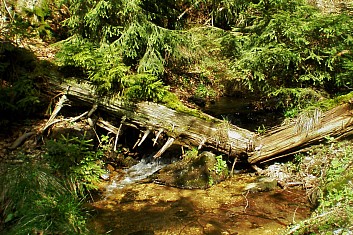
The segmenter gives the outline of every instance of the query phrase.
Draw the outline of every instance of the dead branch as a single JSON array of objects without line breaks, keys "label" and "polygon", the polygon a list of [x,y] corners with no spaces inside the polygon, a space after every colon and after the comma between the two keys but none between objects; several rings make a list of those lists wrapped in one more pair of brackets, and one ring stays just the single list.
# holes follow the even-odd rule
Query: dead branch
[{"label": "dead branch", "polygon": [[157,134],[154,140],[153,145],[154,147],[157,142],[160,135],[164,130],[162,129],[160,129]]},{"label": "dead branch", "polygon": [[13,143],[9,148],[9,149],[13,150],[20,146],[25,140],[35,134],[37,133],[34,131],[31,132],[25,133],[16,139]]},{"label": "dead branch", "polygon": [[151,132],[148,128],[144,133],[143,138],[142,136],[140,143],[139,141],[138,146],[142,146],[141,145],[145,140],[150,133]]},{"label": "dead branch", "polygon": [[42,128],[41,132],[43,133],[45,130],[53,124],[56,117],[60,111],[62,107],[63,107],[65,102],[69,100],[68,99],[66,95],[62,95],[62,97],[61,97],[56,105],[54,110],[46,124],[44,128]]},{"label": "dead branch", "polygon": [[173,143],[175,139],[171,137],[169,137],[167,141],[163,146],[154,156],[154,158],[159,158]]}]

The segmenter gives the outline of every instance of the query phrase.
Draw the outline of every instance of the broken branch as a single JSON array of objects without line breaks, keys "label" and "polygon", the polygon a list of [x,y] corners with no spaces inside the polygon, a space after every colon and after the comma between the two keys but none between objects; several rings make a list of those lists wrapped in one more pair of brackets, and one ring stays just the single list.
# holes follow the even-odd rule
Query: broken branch
[{"label": "broken branch", "polygon": [[169,137],[167,141],[163,146],[154,156],[154,158],[159,158],[173,143],[175,139],[173,137]]}]

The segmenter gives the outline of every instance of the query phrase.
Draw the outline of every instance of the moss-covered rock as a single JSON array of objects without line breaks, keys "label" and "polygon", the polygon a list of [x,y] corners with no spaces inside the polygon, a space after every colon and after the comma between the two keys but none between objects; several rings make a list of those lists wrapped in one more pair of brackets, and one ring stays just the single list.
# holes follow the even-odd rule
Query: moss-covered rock
[{"label": "moss-covered rock", "polygon": [[199,188],[204,189],[209,187],[225,179],[228,175],[228,168],[225,162],[221,157],[209,152],[204,152],[193,158],[185,158],[182,160],[171,164],[161,170],[155,177],[155,181],[159,183],[167,185],[176,187],[194,189]]}]

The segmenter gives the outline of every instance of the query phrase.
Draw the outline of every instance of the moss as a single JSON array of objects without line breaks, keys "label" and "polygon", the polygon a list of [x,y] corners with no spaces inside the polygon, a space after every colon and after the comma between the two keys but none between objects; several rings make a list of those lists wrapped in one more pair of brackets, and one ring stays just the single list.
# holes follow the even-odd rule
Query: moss
[{"label": "moss", "polygon": [[160,171],[157,177],[159,182],[176,187],[193,189],[198,188],[204,189],[209,187],[224,180],[228,175],[228,170],[227,165],[222,165],[220,168],[219,164],[220,158],[209,152],[204,152],[198,155],[195,155],[195,151],[190,151],[190,154],[182,160],[169,165]]},{"label": "moss", "polygon": [[311,103],[307,106],[301,109],[297,107],[293,108],[287,110],[285,116],[288,117],[295,117],[303,113],[312,111],[316,109],[319,109],[323,111],[327,111],[345,103],[347,103],[353,100],[353,92],[349,92],[349,93],[341,95],[338,95],[332,98],[323,99],[317,102]]},{"label": "moss", "polygon": [[177,111],[180,112],[192,115],[193,116],[206,120],[211,121],[211,118],[203,113],[203,112],[199,110],[186,107],[178,98],[174,93],[168,92],[167,92],[166,96],[165,94],[161,102],[163,104],[167,107]]}]

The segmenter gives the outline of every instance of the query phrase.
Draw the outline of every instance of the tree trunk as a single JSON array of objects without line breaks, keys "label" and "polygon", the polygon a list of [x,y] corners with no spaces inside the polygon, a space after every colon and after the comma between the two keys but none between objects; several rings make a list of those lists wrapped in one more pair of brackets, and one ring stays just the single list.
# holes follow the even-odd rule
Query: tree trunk
[{"label": "tree trunk", "polygon": [[253,145],[256,135],[252,132],[204,114],[200,117],[196,117],[190,114],[176,111],[155,103],[149,102],[140,102],[138,103],[124,102],[120,100],[113,101],[109,98],[99,98],[91,92],[94,89],[86,84],[75,85],[61,84],[49,80],[51,92],[54,93],[64,92],[70,100],[75,100],[90,106],[94,104],[98,104],[98,109],[103,110],[111,114],[119,119],[124,119],[124,125],[136,126],[139,130],[144,131],[150,130],[146,133],[157,133],[161,131],[170,138],[168,144],[170,144],[174,141],[186,146],[211,149],[215,151],[220,152],[234,156],[238,156],[241,154],[247,154],[253,151]]},{"label": "tree trunk", "polygon": [[339,106],[322,114],[318,113],[312,117],[299,118],[293,123],[277,128],[263,137],[258,139],[258,146],[255,152],[247,160],[252,164],[269,161],[285,156],[311,144],[325,140],[329,137],[340,137],[352,134],[353,126],[353,107],[351,103],[347,103]]},{"label": "tree trunk", "polygon": [[176,142],[182,145],[191,147],[206,148],[227,154],[235,157],[243,154],[248,157],[248,162],[252,164],[257,164],[283,157],[296,152],[306,146],[327,139],[328,136],[335,137],[352,134],[353,129],[352,106],[350,103],[341,105],[323,114],[318,111],[314,113],[313,117],[304,116],[289,124],[282,126],[276,128],[264,136],[260,137],[253,132],[238,127],[205,114],[200,117],[170,109],[162,105],[150,102],[129,103],[118,100],[114,101],[108,98],[99,98],[91,92],[93,88],[86,84],[75,85],[61,84],[51,81],[50,82],[51,91],[55,93],[64,92],[70,99],[78,101],[90,106],[94,104],[98,104],[98,108],[113,115],[119,119],[123,119],[125,122],[120,124],[133,126],[140,130],[145,132],[144,138],[154,132],[156,140],[161,132],[169,137],[165,145],[156,156],[159,156],[167,147]]}]

